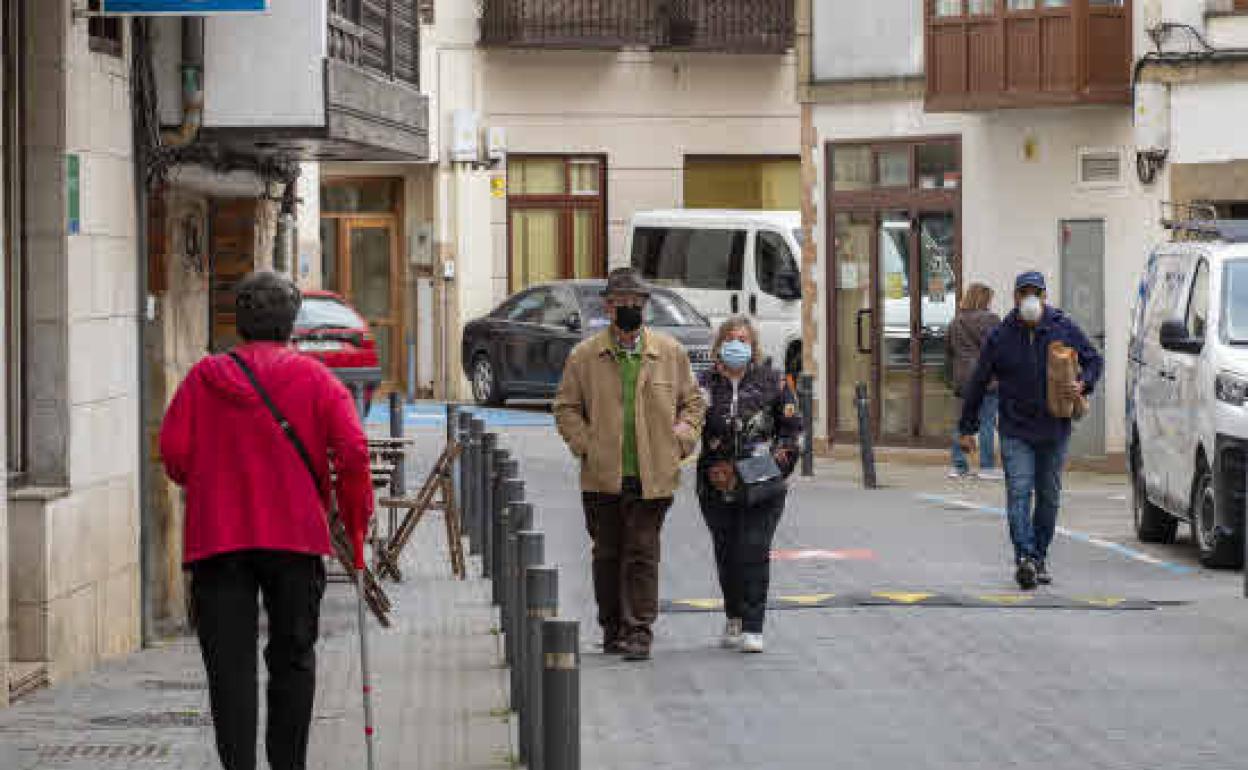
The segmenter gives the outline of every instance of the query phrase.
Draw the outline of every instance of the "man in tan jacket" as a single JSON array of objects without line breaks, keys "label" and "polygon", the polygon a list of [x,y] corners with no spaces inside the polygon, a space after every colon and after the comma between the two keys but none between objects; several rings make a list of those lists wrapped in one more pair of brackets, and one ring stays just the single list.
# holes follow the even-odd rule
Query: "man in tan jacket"
[{"label": "man in tan jacket", "polygon": [[611,327],[577,345],[567,360],[553,408],[559,432],[581,464],[581,484],[588,531],[593,544],[593,581],[605,652],[625,655],[628,660],[648,660],[652,641],[651,627],[657,615],[661,527],[679,482],[681,461],[694,452],[707,408],[682,345],[667,335],[642,327],[643,311],[650,292],[634,268],[620,268],[611,273],[604,293]]}]

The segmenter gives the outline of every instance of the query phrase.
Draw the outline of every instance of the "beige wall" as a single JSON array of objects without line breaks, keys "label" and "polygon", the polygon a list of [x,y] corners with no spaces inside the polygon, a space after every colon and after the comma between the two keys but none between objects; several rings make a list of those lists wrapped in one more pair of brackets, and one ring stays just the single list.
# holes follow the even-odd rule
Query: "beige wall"
[{"label": "beige wall", "polygon": [[[105,658],[133,650],[139,645],[138,374],[135,216],[127,60],[88,52],[86,23],[72,21],[68,3],[40,4],[40,14],[32,14],[33,103],[27,117],[30,141],[27,233],[30,237],[31,393],[32,476],[30,485],[11,490],[8,514],[13,655],[16,660],[48,663],[53,680],[65,678]],[[65,154],[76,153],[81,161],[81,235],[65,234]]]},{"label": "beige wall", "polygon": [[[819,144],[820,183],[818,324],[822,350],[817,391],[821,401],[820,431],[826,430],[827,356],[826,300],[827,214],[824,198],[823,148],[828,141],[910,136],[961,135],[963,152],[963,283],[978,279],[996,288],[998,310],[1008,309],[1012,277],[1022,269],[1039,269],[1048,276],[1050,297],[1061,302],[1060,220],[1104,218],[1106,225],[1105,283],[1106,373],[1101,387],[1105,400],[1107,452],[1122,452],[1125,362],[1130,306],[1151,245],[1163,238],[1157,222],[1162,183],[1147,188],[1136,180],[1133,154],[1124,154],[1123,183],[1104,188],[1079,185],[1077,160],[1079,148],[1131,148],[1131,112],[1125,108],[1099,108],[1005,111],[986,114],[944,115],[924,113],[921,101],[895,101],[869,104],[816,105],[813,116]],[[1030,141],[1037,150],[1033,158],[1024,157],[1024,148]]]},{"label": "beige wall", "polygon": [[[689,155],[798,155],[799,111],[795,96],[795,59],[791,56],[742,56],[643,52],[482,51],[478,54],[483,77],[484,126],[505,128],[509,153],[589,153],[607,156],[608,260],[613,265],[628,261],[624,249],[628,221],[635,211],[682,206],[684,156]],[[495,248],[505,247],[505,207],[492,206]],[[497,261],[494,300],[505,290],[505,259]]]}]

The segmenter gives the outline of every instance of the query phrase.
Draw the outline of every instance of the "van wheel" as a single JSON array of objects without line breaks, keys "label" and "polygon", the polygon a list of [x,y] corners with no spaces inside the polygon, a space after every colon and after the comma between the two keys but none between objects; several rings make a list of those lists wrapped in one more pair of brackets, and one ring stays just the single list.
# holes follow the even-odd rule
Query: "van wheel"
[{"label": "van wheel", "polygon": [[1243,562],[1242,542],[1238,533],[1219,521],[1217,496],[1212,471],[1203,466],[1193,495],[1192,510],[1192,523],[1193,537],[1197,544],[1202,565],[1208,568],[1223,569],[1237,569]]},{"label": "van wheel", "polygon": [[1132,448],[1131,496],[1135,528],[1138,540],[1145,543],[1172,544],[1176,539],[1179,521],[1148,499],[1145,485],[1142,473],[1138,447]]}]

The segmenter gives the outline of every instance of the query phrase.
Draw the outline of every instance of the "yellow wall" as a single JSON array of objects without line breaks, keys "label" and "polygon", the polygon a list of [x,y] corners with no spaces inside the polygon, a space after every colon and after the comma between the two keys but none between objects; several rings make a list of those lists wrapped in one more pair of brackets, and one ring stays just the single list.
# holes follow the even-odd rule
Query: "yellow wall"
[{"label": "yellow wall", "polygon": [[800,207],[800,162],[797,157],[772,159],[686,158],[684,174],[684,204],[685,208],[795,210]]}]

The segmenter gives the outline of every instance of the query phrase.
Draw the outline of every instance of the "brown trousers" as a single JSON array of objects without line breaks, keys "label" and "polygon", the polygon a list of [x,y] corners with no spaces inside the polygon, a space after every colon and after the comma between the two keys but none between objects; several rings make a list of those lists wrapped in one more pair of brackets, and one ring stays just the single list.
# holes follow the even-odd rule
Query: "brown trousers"
[{"label": "brown trousers", "polygon": [[592,541],[592,573],[599,620],[606,642],[636,640],[649,644],[652,639],[651,627],[657,616],[661,528],[673,498],[646,500],[641,498],[640,484],[636,478],[625,479],[620,495],[583,492],[583,502],[588,532]]}]

